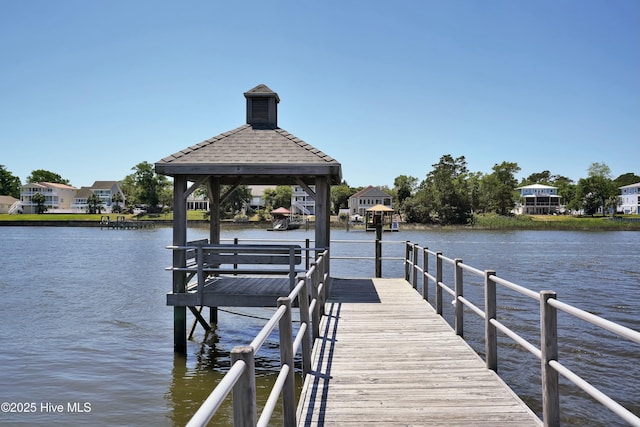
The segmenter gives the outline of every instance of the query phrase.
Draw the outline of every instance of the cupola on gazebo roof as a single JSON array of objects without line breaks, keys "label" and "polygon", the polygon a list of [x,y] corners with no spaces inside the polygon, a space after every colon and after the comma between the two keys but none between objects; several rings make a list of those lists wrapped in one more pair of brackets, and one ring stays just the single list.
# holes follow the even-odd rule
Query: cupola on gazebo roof
[{"label": "cupola on gazebo roof", "polygon": [[184,175],[192,182],[203,176],[218,176],[222,184],[233,184],[241,180],[245,185],[271,184],[296,185],[301,180],[307,184],[314,184],[315,177],[322,176],[328,178],[330,184],[339,184],[341,180],[341,165],[333,158],[283,129],[277,126],[277,105],[280,100],[277,94],[262,83],[244,94],[247,102],[246,124],[211,138],[166,157],[156,163],[156,172],[171,176]]}]

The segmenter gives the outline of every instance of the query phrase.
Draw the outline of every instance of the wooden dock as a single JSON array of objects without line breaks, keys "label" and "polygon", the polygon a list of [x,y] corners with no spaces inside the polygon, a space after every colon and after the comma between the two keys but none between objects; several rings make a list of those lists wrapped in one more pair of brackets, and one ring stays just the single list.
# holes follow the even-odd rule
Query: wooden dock
[{"label": "wooden dock", "polygon": [[321,335],[313,345],[312,372],[306,375],[298,408],[298,418],[300,426],[423,425],[452,426],[538,426],[543,423],[494,372],[486,368],[484,363],[463,339],[459,337],[419,294],[404,279],[332,279],[331,293],[321,325]]}]

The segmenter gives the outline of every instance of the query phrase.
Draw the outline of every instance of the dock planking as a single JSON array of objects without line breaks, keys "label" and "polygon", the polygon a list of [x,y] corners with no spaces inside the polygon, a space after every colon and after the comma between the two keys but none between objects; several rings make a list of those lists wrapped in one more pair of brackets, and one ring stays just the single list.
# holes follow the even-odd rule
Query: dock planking
[{"label": "dock planking", "polygon": [[435,312],[404,279],[337,279],[333,278],[331,286],[331,297],[326,304],[326,312],[321,324],[321,336],[315,342],[312,358],[312,372],[306,375],[298,409],[299,426],[386,425],[415,425],[449,426],[456,425],[493,426],[540,426],[541,421],[494,372],[486,368],[484,362]]}]

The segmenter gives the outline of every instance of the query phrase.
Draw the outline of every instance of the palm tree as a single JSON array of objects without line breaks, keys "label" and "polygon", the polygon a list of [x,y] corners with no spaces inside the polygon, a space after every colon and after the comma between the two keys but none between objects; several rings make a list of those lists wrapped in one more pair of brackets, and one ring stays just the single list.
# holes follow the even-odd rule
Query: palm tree
[{"label": "palm tree", "polygon": [[39,214],[45,213],[47,211],[47,207],[45,205],[46,198],[43,194],[38,192],[38,193],[34,194],[31,199],[33,203],[36,203],[36,213]]}]

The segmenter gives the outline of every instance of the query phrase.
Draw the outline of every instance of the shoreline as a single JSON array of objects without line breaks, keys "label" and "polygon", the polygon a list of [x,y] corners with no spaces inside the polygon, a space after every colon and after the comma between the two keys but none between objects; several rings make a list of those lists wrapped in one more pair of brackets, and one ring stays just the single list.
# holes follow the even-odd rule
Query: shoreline
[{"label": "shoreline", "polygon": [[[582,231],[640,231],[640,221],[619,219],[614,221],[609,218],[575,218],[571,220],[560,221],[554,220],[547,221],[539,220],[522,221],[518,220],[510,220],[490,222],[482,221],[473,225],[446,225],[404,223],[400,224],[400,231],[423,230],[467,230],[471,231],[498,230]],[[0,220],[0,227],[7,226],[60,227],[107,227],[99,221],[93,220],[66,220],[44,219],[15,220]],[[224,221],[220,224],[222,229],[232,230],[237,229],[270,229],[271,222],[267,221],[257,222],[240,222]],[[331,221],[330,225],[331,229],[345,229],[357,231],[363,231],[365,227],[361,224],[351,224],[347,227],[344,222]],[[157,227],[171,227],[173,223],[170,219],[153,220],[145,219],[143,220],[133,220],[133,222],[151,223]],[[209,220],[188,220],[188,226],[195,227],[208,227]],[[310,223],[308,229],[314,228],[314,223]]]}]

